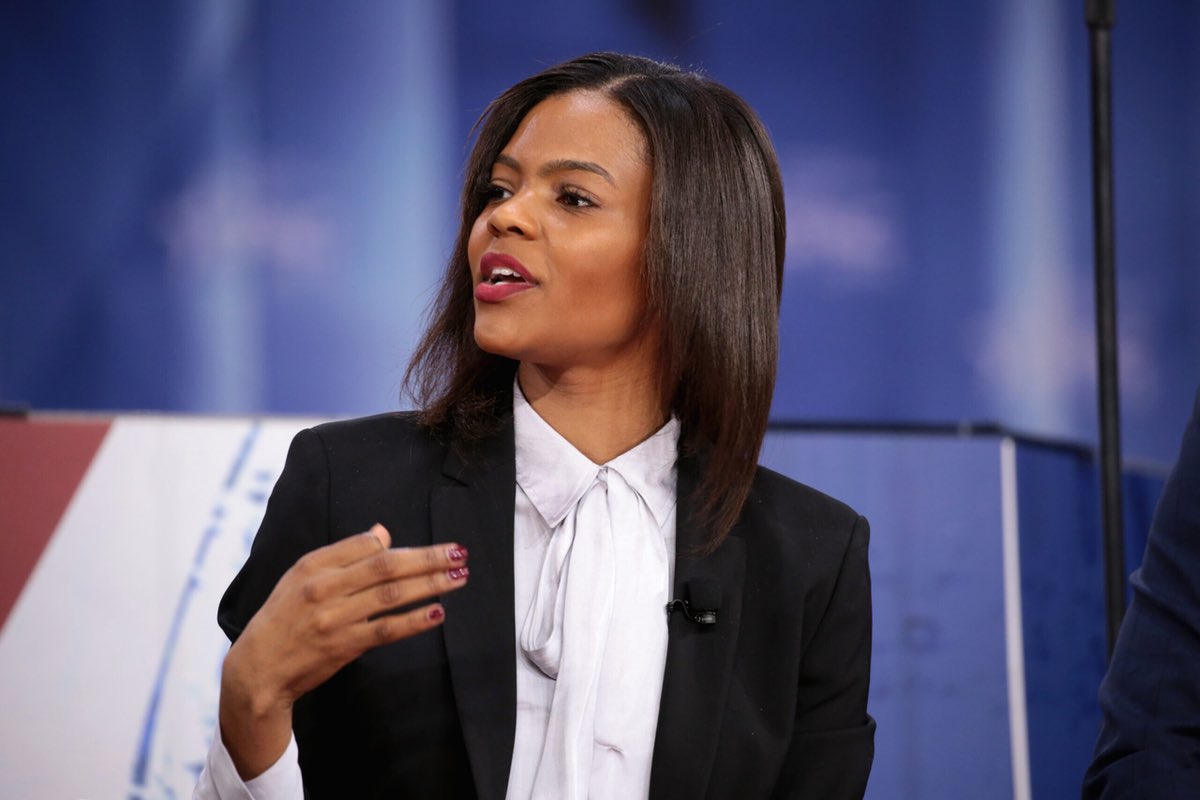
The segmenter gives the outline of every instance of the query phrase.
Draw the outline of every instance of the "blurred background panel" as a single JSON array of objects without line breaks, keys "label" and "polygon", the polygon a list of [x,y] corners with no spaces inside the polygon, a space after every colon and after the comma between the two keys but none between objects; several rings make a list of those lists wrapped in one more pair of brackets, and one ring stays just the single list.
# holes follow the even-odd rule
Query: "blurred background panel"
[{"label": "blurred background panel", "polygon": [[[1103,650],[1097,497],[1089,446],[1096,438],[1087,44],[1080,0],[773,2],[611,0],[580,4],[462,0],[176,0],[170,3],[7,0],[0,20],[0,407],[335,417],[398,408],[403,372],[457,229],[456,201],[472,124],[497,92],[544,67],[597,48],[636,52],[703,70],[740,92],[761,113],[778,147],[790,209],[781,362],[767,462],[853,503],[872,518],[876,616],[872,709],[881,721],[872,797],[957,797],[983,786],[993,796],[1070,796],[1090,752]],[[146,798],[187,794],[214,722],[216,669],[226,643],[212,622],[216,600],[245,551],[297,420],[170,418],[118,417],[85,482],[43,555],[0,639],[15,723],[0,727],[14,769],[0,770],[15,797],[45,786],[61,729],[95,722],[91,761],[54,778]],[[1200,372],[1200,3],[1120,1],[1114,38],[1117,229],[1124,446],[1132,460],[1172,461]],[[987,426],[882,434],[803,433],[805,420],[880,424],[995,422],[1014,430],[1083,443],[1084,450],[998,442]],[[1128,565],[1136,566],[1159,485],[1153,475],[1126,477]],[[1010,471],[1021,501],[1015,522],[1000,512],[998,447],[1015,448]],[[64,627],[71,608],[88,609],[123,632]],[[1000,558],[1001,528],[1019,531],[1019,558]],[[74,577],[115,552],[138,563]],[[10,447],[13,474],[36,462]],[[956,748],[956,768],[945,769],[946,742]],[[60,457],[48,477],[65,479]]]},{"label": "blurred background panel", "polygon": [[[623,0],[568,5],[546,2],[188,0],[159,4],[16,0],[0,12],[0,404],[40,408],[345,415],[397,408],[403,370],[454,235],[458,186],[471,125],[496,92],[545,66],[592,49],[628,50],[702,69],[744,95],[761,113],[777,143],[789,199],[789,238],[776,418],[920,422],[991,420],[1031,433],[1091,442],[1095,437],[1087,48],[1081,2],[1010,0],[990,4],[868,0],[844,3]],[[1123,424],[1127,455],[1169,461],[1200,372],[1200,31],[1200,6],[1171,0],[1119,4],[1115,43],[1115,130]]]}]

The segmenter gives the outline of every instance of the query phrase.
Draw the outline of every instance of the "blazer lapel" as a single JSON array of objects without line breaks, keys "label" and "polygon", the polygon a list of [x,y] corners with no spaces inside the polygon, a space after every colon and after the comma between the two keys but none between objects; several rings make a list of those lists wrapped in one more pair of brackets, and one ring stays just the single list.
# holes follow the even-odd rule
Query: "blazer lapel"
[{"label": "blazer lapel", "polygon": [[433,490],[431,500],[431,523],[434,542],[456,542],[468,548],[470,576],[466,586],[441,598],[447,614],[443,631],[459,717],[478,795],[483,800],[503,798],[506,791],[515,731],[516,697],[513,570],[513,537],[515,478],[513,432],[511,418],[504,430],[464,461],[451,451],[442,467],[448,483]]},{"label": "blazer lapel", "polygon": [[710,532],[694,521],[689,499],[698,481],[700,466],[696,459],[680,459],[678,470],[678,501],[674,598],[687,598],[687,585],[697,579],[713,581],[721,588],[717,624],[705,627],[689,621],[679,612],[669,616],[668,647],[650,781],[650,798],[703,798],[717,750],[740,625],[745,562],[744,542],[736,535],[736,528],[716,552],[704,557],[695,554]]}]

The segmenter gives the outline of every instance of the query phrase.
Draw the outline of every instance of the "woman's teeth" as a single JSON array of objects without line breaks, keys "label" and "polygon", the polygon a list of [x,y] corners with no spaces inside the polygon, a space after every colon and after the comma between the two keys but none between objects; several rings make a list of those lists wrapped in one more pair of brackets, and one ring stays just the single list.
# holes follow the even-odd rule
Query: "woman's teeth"
[{"label": "woman's teeth", "polygon": [[498,267],[493,270],[488,278],[488,282],[492,284],[497,284],[501,282],[514,281],[521,281],[524,279],[516,272],[508,268]]}]

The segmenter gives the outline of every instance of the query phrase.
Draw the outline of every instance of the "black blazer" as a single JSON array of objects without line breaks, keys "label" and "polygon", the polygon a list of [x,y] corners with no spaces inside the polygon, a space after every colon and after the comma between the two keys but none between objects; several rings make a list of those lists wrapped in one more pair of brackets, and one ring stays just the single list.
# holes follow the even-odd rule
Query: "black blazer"
[{"label": "black blazer", "polygon": [[[429,633],[369,651],[297,703],[293,720],[308,797],[476,797],[500,800],[505,794],[515,731],[515,649],[513,589],[514,445],[511,417],[502,432],[464,460],[405,413],[321,425],[296,435],[247,561],[219,606],[219,622],[232,641],[241,632],[282,574],[304,553],[382,522],[392,534],[395,547],[457,541],[470,550],[471,582],[443,598],[446,623]],[[707,533],[691,519],[688,499],[704,466],[684,458],[679,463],[675,596],[697,577],[716,581],[721,591],[718,623],[704,628],[672,613],[651,780],[652,798],[862,797],[873,757],[874,721],[867,715],[871,629],[867,522],[841,502],[760,467],[749,500],[730,537],[709,557],[693,555]]]},{"label": "black blazer", "polygon": [[1142,564],[1130,579],[1134,597],[1123,621],[1109,668],[1099,691],[1104,722],[1083,787],[1083,798],[1153,798],[1157,800],[1190,800],[1200,796],[1200,391],[1184,435],[1179,458],[1169,476],[1154,515]]}]

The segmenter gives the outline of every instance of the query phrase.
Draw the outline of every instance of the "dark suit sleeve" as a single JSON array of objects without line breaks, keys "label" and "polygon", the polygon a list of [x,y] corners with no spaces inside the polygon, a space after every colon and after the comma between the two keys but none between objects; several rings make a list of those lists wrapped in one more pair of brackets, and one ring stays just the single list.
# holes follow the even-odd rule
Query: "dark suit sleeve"
[{"label": "dark suit sleeve", "polygon": [[772,796],[778,798],[862,798],[873,759],[875,723],[867,713],[871,644],[871,597],[868,561],[869,525],[860,515],[855,523],[827,604],[812,628],[801,663],[796,723],[784,766]]},{"label": "dark suit sleeve", "polygon": [[1133,600],[1122,625],[1113,658],[1099,693],[1104,719],[1091,767],[1084,778],[1084,798],[1155,798],[1159,800],[1200,797],[1200,393],[1183,440],[1180,457],[1166,483],[1153,520],[1142,566],[1132,575]]},{"label": "dark suit sleeve", "polygon": [[235,640],[265,601],[282,575],[306,553],[329,543],[329,472],[326,451],[319,434],[309,428],[298,433],[291,443],[283,471],[274,488],[247,560],[223,596],[218,609],[218,623],[231,641]]}]

